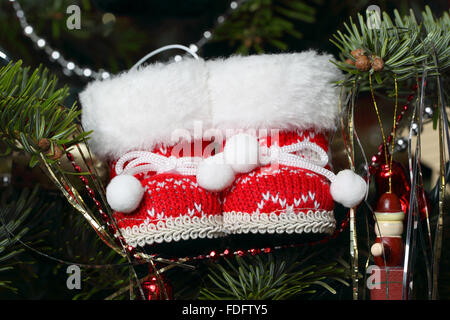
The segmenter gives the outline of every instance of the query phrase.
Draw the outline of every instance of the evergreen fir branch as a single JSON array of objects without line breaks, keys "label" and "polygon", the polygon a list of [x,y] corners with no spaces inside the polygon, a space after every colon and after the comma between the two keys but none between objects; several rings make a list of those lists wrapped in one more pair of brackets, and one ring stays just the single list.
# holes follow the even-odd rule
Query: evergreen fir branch
[{"label": "evergreen fir branch", "polygon": [[[342,70],[351,75],[342,83],[349,86],[356,77],[363,82],[363,87],[368,78],[369,73],[375,74],[378,83],[391,82],[394,74],[399,81],[420,76],[426,70],[429,75],[435,75],[439,72],[447,71],[450,64],[450,20],[449,13],[445,12],[439,19],[434,18],[430,9],[427,5],[422,13],[422,21],[418,22],[413,12],[408,15],[401,17],[397,10],[394,11],[394,20],[384,11],[382,15],[382,19],[376,28],[369,28],[362,15],[358,13],[358,23],[354,22],[350,17],[349,24],[344,23],[345,32],[337,31],[330,40],[340,51],[341,61],[331,61]],[[384,60],[384,67],[382,71],[376,72],[371,68],[368,72],[358,70],[354,65],[346,63],[346,59],[356,60],[350,53],[356,49],[363,49],[368,57],[379,56]],[[436,66],[430,58],[433,46],[436,48],[436,52],[441,65]]]},{"label": "evergreen fir branch", "polygon": [[248,54],[252,52],[261,53],[265,52],[269,48],[276,48],[283,51],[288,49],[285,36],[290,36],[299,39],[303,37],[302,33],[296,29],[294,22],[299,21],[306,23],[311,23],[315,22],[316,9],[305,2],[301,0],[249,0],[242,4],[239,9],[234,12],[224,24],[215,29],[213,41],[227,41],[233,46],[237,46],[236,52],[242,54]]},{"label": "evergreen fir branch", "polygon": [[[15,195],[12,188],[3,190],[0,205],[0,272],[6,272],[12,270],[17,262],[13,260],[25,250],[17,246],[17,242],[23,238],[30,230],[28,226],[23,226],[25,220],[29,217],[31,213],[37,210],[44,209],[38,201],[38,192],[39,188],[37,185],[33,190],[23,189],[19,195]],[[16,292],[17,290],[11,285],[11,281],[4,280],[0,280],[0,288],[8,289]]]},{"label": "evergreen fir branch", "polygon": [[75,104],[70,108],[63,107],[63,103],[69,92],[67,87],[58,88],[56,76],[49,76],[47,69],[40,67],[31,73],[29,68],[21,67],[23,62],[19,61],[0,68],[0,141],[7,147],[3,155],[8,154],[13,151],[23,151],[31,155],[30,166],[38,164],[38,156],[42,152],[39,146],[39,141],[44,138],[49,141],[51,149],[46,158],[51,163],[55,161],[50,158],[55,147],[62,149],[62,144],[70,146],[83,140],[89,133],[74,134],[77,128],[77,121],[81,112]]},{"label": "evergreen fir branch", "polygon": [[241,257],[235,257],[233,263],[231,260],[225,259],[223,264],[216,263],[211,265],[208,276],[207,276],[210,281],[210,286],[200,289],[200,299],[223,299],[256,300],[271,299],[276,300],[292,298],[300,294],[315,293],[315,289],[320,287],[334,294],[336,291],[330,286],[329,281],[338,281],[344,284],[348,285],[345,279],[346,269],[342,267],[338,267],[337,263],[333,263],[319,266],[315,265],[310,265],[300,269],[301,262],[297,262],[288,266],[287,261],[276,261],[270,253],[264,257],[259,256]]}]

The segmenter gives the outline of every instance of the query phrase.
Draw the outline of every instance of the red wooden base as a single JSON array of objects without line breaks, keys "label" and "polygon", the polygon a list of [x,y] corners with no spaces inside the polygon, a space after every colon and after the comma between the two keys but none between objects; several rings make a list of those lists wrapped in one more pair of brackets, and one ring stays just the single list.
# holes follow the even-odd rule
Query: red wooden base
[{"label": "red wooden base", "polygon": [[402,300],[403,280],[403,267],[379,267],[373,269],[372,272],[371,277],[374,281],[370,283],[371,289],[370,287],[371,300]]}]

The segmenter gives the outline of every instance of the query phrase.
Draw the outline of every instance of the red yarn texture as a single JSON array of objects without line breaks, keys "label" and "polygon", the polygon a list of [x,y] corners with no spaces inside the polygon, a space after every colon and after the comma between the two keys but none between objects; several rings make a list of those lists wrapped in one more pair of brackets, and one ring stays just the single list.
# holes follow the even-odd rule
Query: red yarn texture
[{"label": "red yarn texture", "polygon": [[[279,214],[286,211],[287,207],[291,206],[295,212],[305,212],[310,209],[314,211],[332,211],[334,206],[329,190],[329,182],[325,177],[307,170],[280,165],[277,169],[269,165],[255,169],[250,173],[237,176],[232,186],[223,192],[219,193],[208,191],[198,186],[195,176],[185,176],[173,173],[156,174],[154,171],[136,175],[145,189],[144,197],[138,209],[131,213],[127,214],[115,211],[114,216],[128,243],[133,246],[143,246],[147,244],[185,240],[192,238],[208,238],[224,236],[227,232],[222,220],[223,213],[235,212],[250,213],[274,213]],[[279,146],[289,145],[301,141],[309,141],[318,145],[328,153],[328,138],[325,134],[307,130],[301,131],[280,132],[278,138]],[[158,146],[151,151],[169,157],[172,153],[172,147]],[[260,140],[261,145],[272,146],[272,140],[269,136],[267,140]],[[114,163],[111,163],[111,178],[115,176]],[[201,149],[203,151],[210,142],[204,141]],[[165,225],[168,220],[172,221],[167,227],[168,232]],[[178,217],[178,221],[174,226],[173,221]]]},{"label": "red yarn texture", "polygon": [[[257,211],[260,213],[278,213],[285,212],[287,206],[293,206],[294,211],[301,211],[305,212],[310,209],[315,211],[319,210],[332,211],[334,207],[334,203],[329,190],[329,182],[325,177],[310,171],[304,169],[280,165],[271,169],[271,165],[258,168],[249,173],[240,175],[229,190],[225,192],[223,210],[225,212],[234,212],[253,213]],[[306,131],[300,131],[280,132],[278,145],[281,147],[299,142],[308,141],[317,144],[328,153],[328,140],[326,135],[321,133],[317,133],[311,130]],[[268,138],[267,142],[259,142],[269,147],[273,144]]]}]

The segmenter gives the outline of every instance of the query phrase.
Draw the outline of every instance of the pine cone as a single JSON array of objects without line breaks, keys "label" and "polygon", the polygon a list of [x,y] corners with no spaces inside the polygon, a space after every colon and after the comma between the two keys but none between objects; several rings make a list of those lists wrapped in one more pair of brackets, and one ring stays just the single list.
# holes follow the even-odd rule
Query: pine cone
[{"label": "pine cone", "polygon": [[48,139],[44,138],[43,138],[39,140],[38,145],[39,149],[43,152],[47,152],[49,150],[50,146],[50,141]]},{"label": "pine cone", "polygon": [[384,62],[382,58],[377,56],[374,56],[372,60],[371,65],[374,71],[379,71],[383,70],[384,66]]},{"label": "pine cone", "polygon": [[355,62],[351,59],[349,58],[345,60],[345,63],[351,65],[355,65]]},{"label": "pine cone", "polygon": [[61,158],[62,154],[62,150],[57,146],[55,144],[54,148],[53,153],[49,150],[46,154],[46,156],[53,160],[57,160]]},{"label": "pine cone", "polygon": [[54,152],[53,156],[49,157],[53,160],[57,160],[61,158],[62,154],[62,150],[57,146],[55,146],[54,151]]},{"label": "pine cone", "polygon": [[358,70],[363,71],[367,71],[371,68],[371,64],[369,58],[366,56],[359,56],[356,60],[355,65]]},{"label": "pine cone", "polygon": [[351,55],[356,59],[361,56],[363,56],[365,52],[362,48],[357,48],[359,49],[354,49],[356,50],[351,51]]}]

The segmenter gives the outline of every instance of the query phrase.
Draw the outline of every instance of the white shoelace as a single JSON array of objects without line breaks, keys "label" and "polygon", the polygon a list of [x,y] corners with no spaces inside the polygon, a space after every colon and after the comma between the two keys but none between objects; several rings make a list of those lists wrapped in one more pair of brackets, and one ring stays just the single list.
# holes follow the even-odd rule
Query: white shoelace
[{"label": "white shoelace", "polygon": [[[125,154],[118,160],[115,167],[116,173],[118,175],[124,174],[133,175],[146,172],[153,171],[157,173],[174,172],[184,175],[196,175],[198,164],[202,159],[201,157],[185,157],[177,158],[173,156],[168,157],[154,153],[145,151],[133,151]],[[124,166],[127,161],[128,165]]]},{"label": "white shoelace", "polygon": [[[327,154],[319,145],[309,142],[299,142],[297,143],[281,147],[277,145],[273,145],[270,147],[260,147],[261,152],[259,159],[261,164],[265,165],[278,162],[279,164],[289,166],[306,169],[321,175],[325,177],[332,182],[335,180],[335,174],[332,172],[324,168],[328,163],[329,159]],[[304,150],[313,152],[318,155],[319,159],[313,159],[315,158],[308,159],[294,153]]]},{"label": "white shoelace", "polygon": [[[328,155],[321,147],[316,144],[309,142],[299,142],[297,143],[281,147],[274,145],[270,147],[260,147],[259,163],[263,166],[273,163],[305,169],[321,175],[333,182],[336,174],[324,168],[328,163]],[[146,151],[133,151],[127,153],[120,157],[116,164],[115,169],[117,175],[125,174],[132,175],[152,171],[158,173],[174,172],[183,175],[196,175],[199,163],[204,159],[200,157],[184,157],[178,158],[174,156],[169,157]],[[294,153],[300,151],[312,151],[318,155],[318,159],[307,159]],[[221,155],[217,154],[215,157]]]}]

